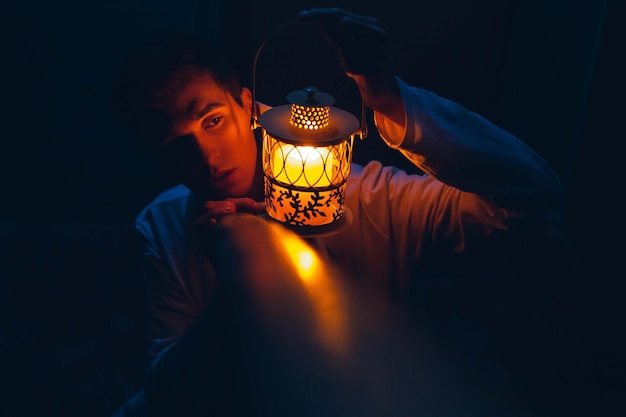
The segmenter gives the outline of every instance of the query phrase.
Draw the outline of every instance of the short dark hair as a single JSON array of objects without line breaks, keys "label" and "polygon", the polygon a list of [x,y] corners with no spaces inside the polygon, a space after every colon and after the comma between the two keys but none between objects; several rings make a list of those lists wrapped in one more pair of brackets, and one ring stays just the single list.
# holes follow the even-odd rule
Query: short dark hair
[{"label": "short dark hair", "polygon": [[112,104],[114,116],[118,122],[127,127],[142,141],[149,140],[151,135],[159,128],[161,112],[171,96],[186,85],[194,74],[205,71],[209,73],[218,85],[230,94],[239,105],[243,105],[241,98],[241,85],[238,76],[218,46],[198,36],[179,32],[170,32],[142,43],[128,57],[113,81],[112,94]]}]

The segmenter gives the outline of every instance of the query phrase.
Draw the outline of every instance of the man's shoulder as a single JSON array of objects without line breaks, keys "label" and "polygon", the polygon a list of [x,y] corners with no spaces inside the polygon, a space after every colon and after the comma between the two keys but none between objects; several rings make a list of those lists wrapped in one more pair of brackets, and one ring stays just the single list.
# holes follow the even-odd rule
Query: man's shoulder
[{"label": "man's shoulder", "polygon": [[172,204],[173,202],[182,200],[186,200],[189,198],[191,191],[185,186],[180,184],[162,192],[153,199],[146,207],[147,208],[156,206]]},{"label": "man's shoulder", "polygon": [[186,211],[187,203],[190,197],[191,193],[189,189],[183,185],[178,185],[162,192],[143,208],[136,218],[136,223],[149,222],[166,217],[182,217]]}]

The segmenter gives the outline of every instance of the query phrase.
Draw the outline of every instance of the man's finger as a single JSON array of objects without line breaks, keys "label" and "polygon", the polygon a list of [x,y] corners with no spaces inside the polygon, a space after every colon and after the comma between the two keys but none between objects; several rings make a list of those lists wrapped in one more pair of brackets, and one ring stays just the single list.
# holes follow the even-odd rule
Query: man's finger
[{"label": "man's finger", "polygon": [[212,217],[219,217],[236,212],[237,209],[235,203],[230,201],[206,201],[203,205],[206,210],[207,214]]},{"label": "man's finger", "polygon": [[228,198],[226,201],[233,203],[235,206],[236,212],[240,212],[259,213],[264,210],[264,205],[262,202],[258,202],[250,198]]}]

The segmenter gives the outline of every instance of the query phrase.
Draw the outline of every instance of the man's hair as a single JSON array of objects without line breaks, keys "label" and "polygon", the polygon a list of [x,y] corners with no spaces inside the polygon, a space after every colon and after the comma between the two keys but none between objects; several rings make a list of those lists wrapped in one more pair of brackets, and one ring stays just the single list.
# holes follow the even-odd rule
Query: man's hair
[{"label": "man's hair", "polygon": [[238,76],[219,48],[198,36],[177,32],[172,32],[145,42],[135,49],[125,61],[113,82],[112,95],[113,114],[119,123],[126,126],[142,141],[147,141],[162,125],[163,108],[172,96],[183,88],[196,73],[208,72],[214,80],[223,90],[228,92],[239,105],[243,105],[241,98],[241,86]]}]

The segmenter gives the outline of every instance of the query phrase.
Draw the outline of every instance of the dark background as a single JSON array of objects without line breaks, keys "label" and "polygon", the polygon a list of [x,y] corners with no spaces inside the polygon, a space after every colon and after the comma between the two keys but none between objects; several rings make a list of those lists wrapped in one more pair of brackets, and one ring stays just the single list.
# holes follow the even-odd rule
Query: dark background
[{"label": "dark background", "polygon": [[[617,88],[622,79],[623,24],[619,17],[623,7],[618,1],[506,0],[447,0],[436,2],[311,1],[189,0],[144,2],[133,0],[92,3],[61,0],[56,2],[8,0],[1,7],[1,83],[2,119],[0,234],[0,377],[2,406],[8,415],[108,415],[136,389],[139,373],[140,331],[136,322],[141,297],[132,223],[136,213],[169,183],[125,131],[113,121],[108,101],[112,78],[125,56],[137,43],[164,28],[185,29],[217,40],[227,47],[245,83],[250,86],[255,51],[272,29],[291,20],[305,8],[335,6],[378,18],[391,36],[397,74],[410,84],[425,88],[459,103],[509,130],[540,153],[556,169],[568,191],[565,233],[575,250],[576,268],[585,279],[576,283],[586,292],[596,326],[580,328],[592,349],[587,357],[584,390],[571,396],[577,410],[610,409],[622,380],[621,326],[615,308],[621,295],[623,272],[610,268],[619,255],[612,239],[619,241],[620,189],[612,187],[621,169],[616,159],[622,148],[623,92]],[[344,77],[335,56],[318,35],[306,28],[295,28],[284,41],[277,39],[265,47],[257,65],[256,99],[272,105],[283,104],[286,93],[313,83],[336,96],[338,105],[359,115],[359,97],[350,80]],[[362,163],[373,157],[405,167],[405,163],[373,138],[357,144],[355,160]],[[293,38],[315,49],[313,55],[293,45]]]}]

